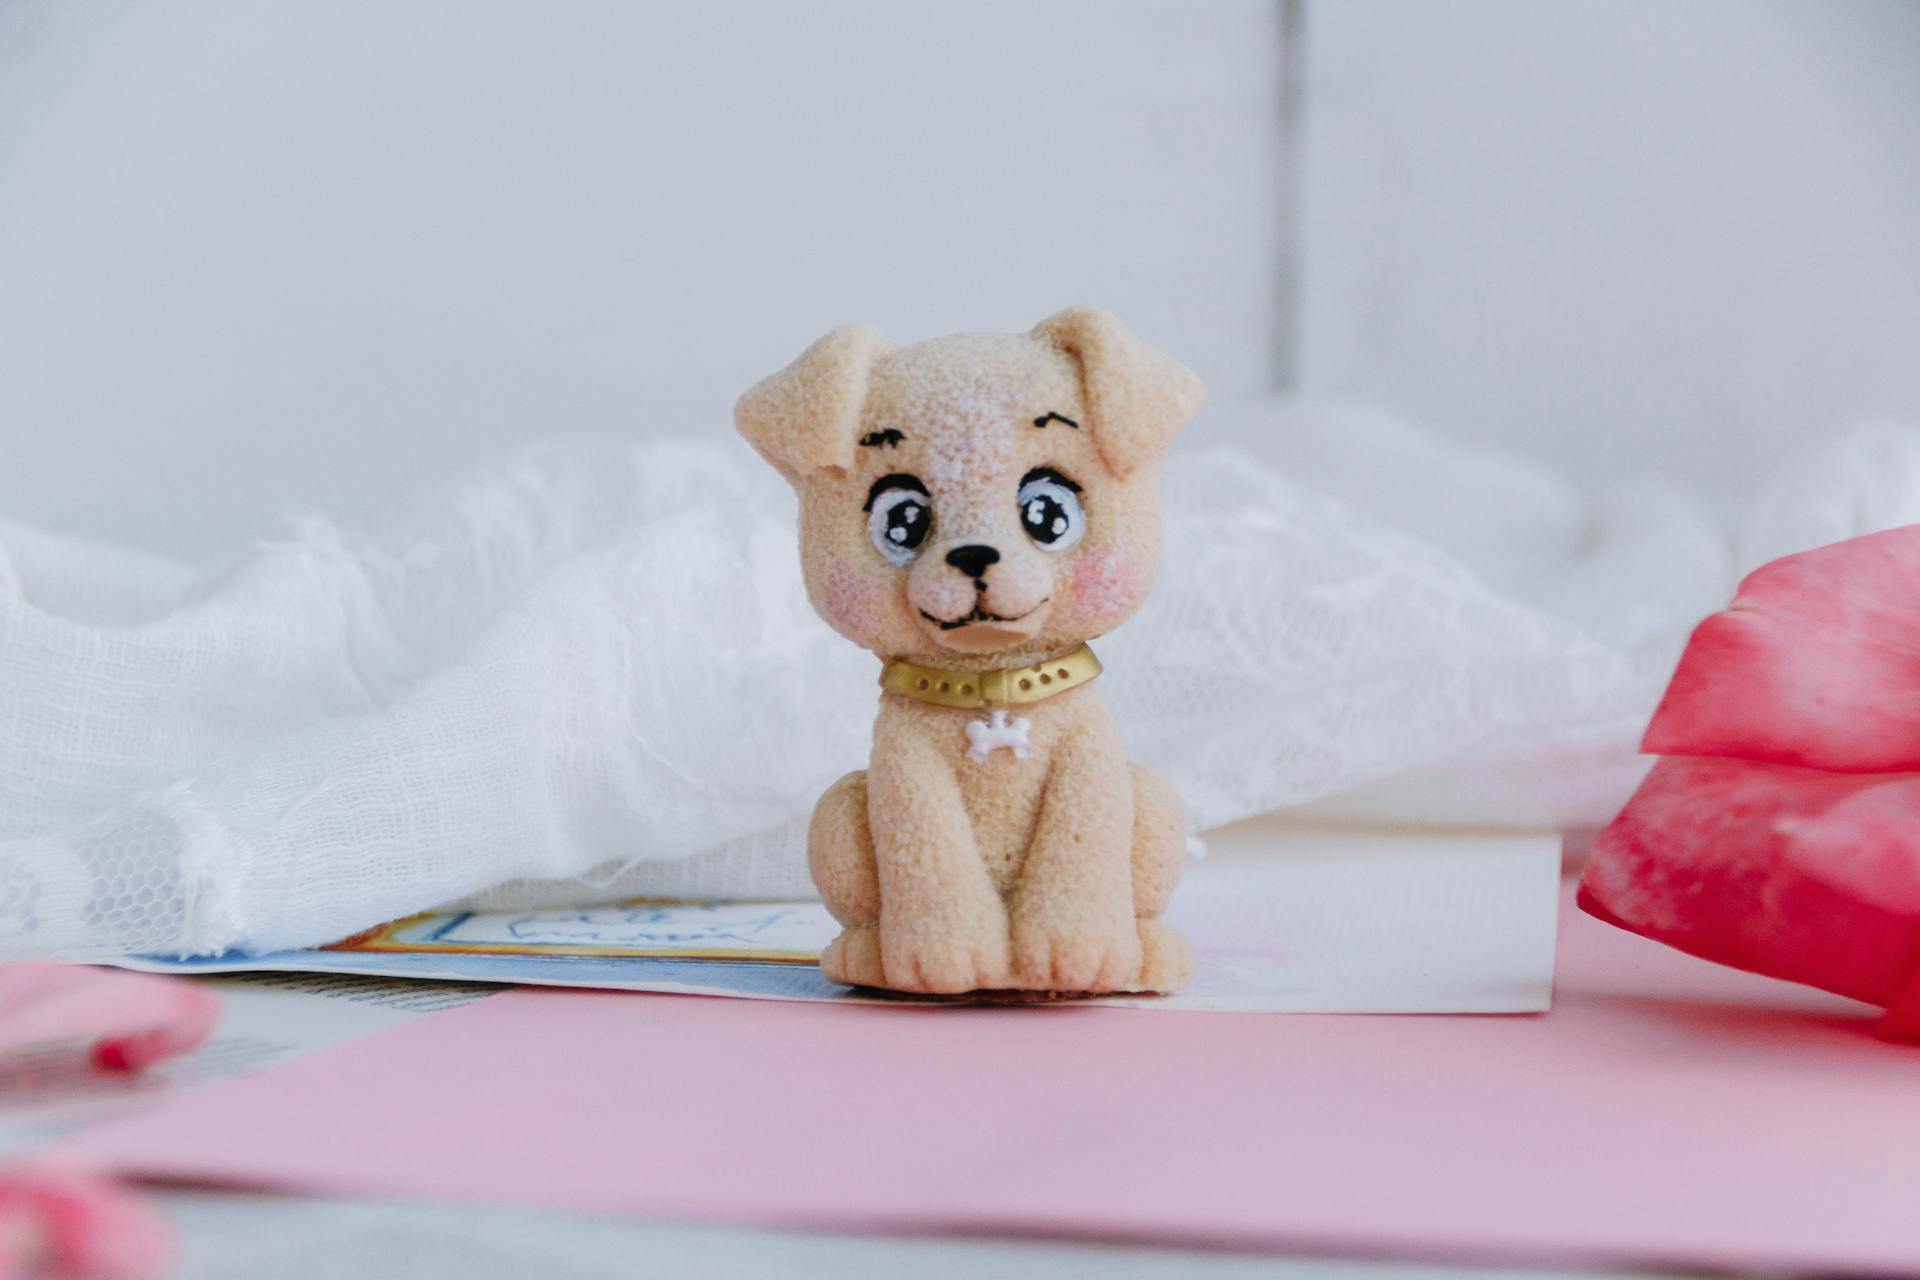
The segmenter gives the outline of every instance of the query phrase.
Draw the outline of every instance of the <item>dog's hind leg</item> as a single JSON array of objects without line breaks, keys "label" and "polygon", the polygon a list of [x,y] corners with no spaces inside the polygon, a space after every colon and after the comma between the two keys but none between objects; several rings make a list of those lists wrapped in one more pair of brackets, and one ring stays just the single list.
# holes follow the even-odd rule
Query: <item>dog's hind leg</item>
[{"label": "dog's hind leg", "polygon": [[1132,857],[1134,901],[1142,952],[1142,965],[1137,987],[1150,991],[1174,990],[1185,982],[1192,969],[1192,953],[1179,933],[1160,919],[1177,884],[1186,850],[1186,829],[1183,805],[1170,784],[1156,772],[1137,763],[1130,764],[1134,796],[1134,823]]},{"label": "dog's hind leg", "polygon": [[844,926],[842,934],[822,953],[821,967],[828,980],[854,985],[880,985],[884,983],[878,939],[879,891],[868,813],[868,795],[865,771],[854,771],[834,783],[815,806],[808,833],[808,859],[811,876],[830,913]]}]

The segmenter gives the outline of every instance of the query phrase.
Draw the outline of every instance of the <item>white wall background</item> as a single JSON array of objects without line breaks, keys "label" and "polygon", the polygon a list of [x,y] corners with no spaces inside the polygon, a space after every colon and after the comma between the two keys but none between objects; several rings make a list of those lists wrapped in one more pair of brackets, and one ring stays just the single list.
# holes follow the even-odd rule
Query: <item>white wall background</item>
[{"label": "white wall background", "polygon": [[1465,437],[1516,448],[1595,479],[1655,469],[1737,501],[1784,451],[1873,409],[1920,415],[1920,5],[1894,0],[1301,1],[1007,0],[962,4],[436,0],[0,2],[0,515],[202,556],[262,530],[281,509],[377,501],[518,440],[550,433],[725,432],[732,396],[833,323],[866,319],[905,340],[957,328],[1020,328],[1068,301],[1100,300],[1201,369],[1214,389],[1213,433],[1278,381],[1386,402]]},{"label": "white wall background", "polygon": [[287,505],[351,505],[444,473],[511,441],[553,432],[730,431],[732,398],[834,324],[863,319],[906,341],[956,329],[1020,329],[1073,301],[1099,301],[1197,362],[1227,398],[1263,387],[1273,336],[1277,17],[1269,0],[890,3],[370,0],[30,3],[0,11],[0,515],[207,553],[256,531]]},{"label": "white wall background", "polygon": [[1907,0],[1479,0],[1467,5],[1398,0],[1334,0],[1308,9],[1298,366],[1307,385],[1391,402],[1447,430],[1555,460],[1583,478],[1663,471],[1734,504],[1802,444],[1876,411],[1920,417],[1920,5]]}]

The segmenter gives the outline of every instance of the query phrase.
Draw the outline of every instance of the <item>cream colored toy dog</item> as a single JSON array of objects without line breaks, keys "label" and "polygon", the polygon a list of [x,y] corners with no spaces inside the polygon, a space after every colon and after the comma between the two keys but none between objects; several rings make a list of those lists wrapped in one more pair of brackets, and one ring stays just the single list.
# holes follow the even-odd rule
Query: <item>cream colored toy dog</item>
[{"label": "cream colored toy dog", "polygon": [[1125,758],[1117,728],[1091,682],[1101,668],[1085,644],[1133,614],[1156,576],[1160,530],[1157,463],[1175,433],[1199,408],[1205,391],[1191,371],[1144,344],[1106,311],[1076,306],[1019,335],[960,334],[898,349],[870,327],[840,327],[742,397],[735,410],[739,430],[798,490],[804,575],[812,604],[837,631],[885,661],[870,767],[839,780],[817,804],[808,838],[811,876],[844,931],[822,956],[824,974],[838,982],[930,994],[1001,988],[1066,993],[1176,989],[1192,968],[1186,942],[1160,919],[1178,877],[1186,837],[1180,801],[1164,779]]}]

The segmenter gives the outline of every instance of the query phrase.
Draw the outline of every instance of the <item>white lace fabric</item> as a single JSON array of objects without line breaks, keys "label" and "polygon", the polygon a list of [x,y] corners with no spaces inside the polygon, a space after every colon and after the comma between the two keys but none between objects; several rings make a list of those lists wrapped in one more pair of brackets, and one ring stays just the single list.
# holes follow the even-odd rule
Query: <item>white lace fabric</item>
[{"label": "white lace fabric", "polygon": [[[643,895],[808,896],[801,836],[810,804],[836,775],[864,764],[878,666],[814,617],[800,587],[791,496],[741,445],[714,440],[553,445],[522,451],[365,529],[304,517],[213,572],[0,525],[0,957],[268,950],[323,943],[382,921],[451,902],[488,906],[577,903]],[[1301,804],[1377,821],[1560,825],[1604,821],[1639,775],[1634,745],[1689,625],[1731,591],[1731,543],[1685,498],[1656,489],[1623,491],[1587,508],[1550,472],[1463,450],[1375,414],[1296,407],[1265,412],[1249,437],[1275,440],[1285,468],[1236,449],[1178,449],[1166,468],[1167,544],[1162,580],[1141,615],[1100,644],[1104,689],[1135,755],[1168,772],[1199,828]],[[1885,425],[1834,446],[1818,491],[1776,491],[1748,544],[1920,512],[1847,451],[1906,457],[1920,494],[1920,435]]]}]

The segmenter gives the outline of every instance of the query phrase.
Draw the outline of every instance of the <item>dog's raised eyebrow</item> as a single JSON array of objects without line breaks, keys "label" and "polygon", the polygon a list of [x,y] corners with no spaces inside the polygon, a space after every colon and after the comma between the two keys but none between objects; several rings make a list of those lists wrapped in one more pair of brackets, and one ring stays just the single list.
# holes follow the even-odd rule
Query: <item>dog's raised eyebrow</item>
[{"label": "dog's raised eyebrow", "polygon": [[1057,413],[1051,411],[1033,420],[1033,426],[1037,428],[1044,428],[1051,422],[1057,421],[1077,430],[1080,424],[1075,421]]},{"label": "dog's raised eyebrow", "polygon": [[895,447],[906,438],[900,430],[891,427],[866,434],[859,439],[858,444],[863,447],[877,447],[882,446]]}]

